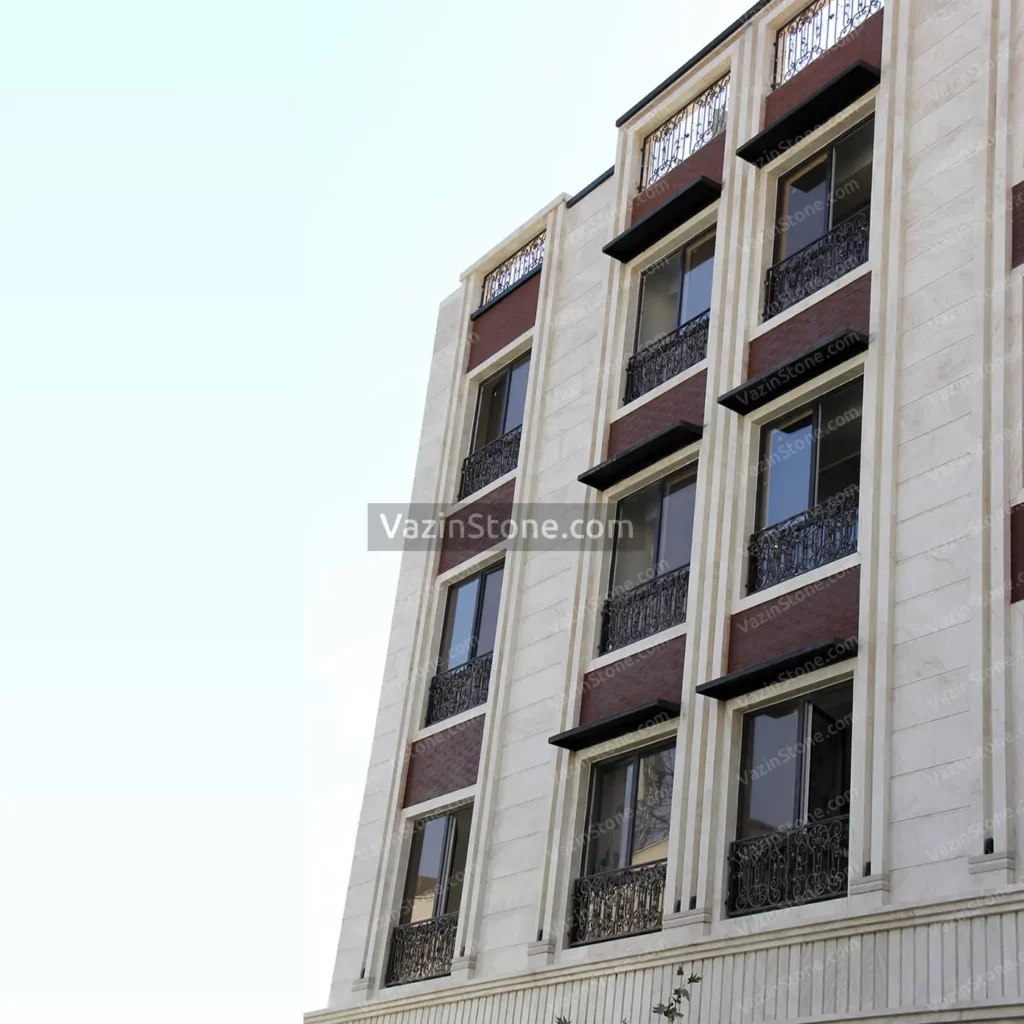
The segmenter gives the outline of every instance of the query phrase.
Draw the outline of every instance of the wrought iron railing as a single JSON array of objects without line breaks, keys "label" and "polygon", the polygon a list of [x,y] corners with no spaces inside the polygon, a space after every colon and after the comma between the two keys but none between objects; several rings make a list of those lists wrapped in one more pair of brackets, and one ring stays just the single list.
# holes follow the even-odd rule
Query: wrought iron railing
[{"label": "wrought iron railing", "polygon": [[770,268],[767,273],[766,284],[764,319],[769,319],[864,263],[868,259],[869,241],[869,208],[864,206],[828,232]]},{"label": "wrought iron railing", "polygon": [[697,363],[706,357],[710,315],[710,309],[693,318],[635,353],[628,362],[626,372],[627,376],[624,400],[627,404]]},{"label": "wrought iron railing", "polygon": [[726,74],[646,137],[643,147],[641,177],[637,191],[642,192],[676,166],[710,141],[726,128],[730,75]]},{"label": "wrought iron railing", "polygon": [[570,914],[570,943],[576,945],[659,930],[661,926],[666,873],[666,860],[660,860],[577,879],[573,885]]},{"label": "wrought iron railing", "polygon": [[854,29],[883,7],[883,0],[817,0],[779,30],[776,39],[775,68],[773,87],[779,87],[827,51],[839,43]]},{"label": "wrought iron railing", "polygon": [[430,684],[426,722],[428,726],[483,704],[487,700],[492,661],[492,651],[465,663],[434,676]]},{"label": "wrought iron railing", "polygon": [[545,232],[542,231],[484,277],[481,305],[485,304],[510,289],[520,280],[542,264],[545,244]]},{"label": "wrought iron railing", "polygon": [[640,640],[685,621],[689,580],[689,564],[662,574],[627,591],[614,595],[606,600],[602,611],[601,654]]},{"label": "wrought iron railing", "polygon": [[754,913],[840,897],[847,893],[848,870],[849,816],[843,816],[775,832],[763,836],[735,841],[731,846],[728,857],[729,874],[727,908],[730,915]]},{"label": "wrought iron railing", "polygon": [[859,487],[852,486],[822,503],[759,531],[752,536],[748,546],[749,564],[748,592],[752,593],[772,586],[857,551],[858,529]]},{"label": "wrought iron railing", "polygon": [[448,975],[451,970],[459,914],[451,913],[414,923],[396,926],[392,932],[386,972],[386,985],[395,985]]},{"label": "wrought iron railing", "polygon": [[458,497],[461,500],[517,468],[522,426],[509,431],[495,440],[485,445],[464,460]]}]

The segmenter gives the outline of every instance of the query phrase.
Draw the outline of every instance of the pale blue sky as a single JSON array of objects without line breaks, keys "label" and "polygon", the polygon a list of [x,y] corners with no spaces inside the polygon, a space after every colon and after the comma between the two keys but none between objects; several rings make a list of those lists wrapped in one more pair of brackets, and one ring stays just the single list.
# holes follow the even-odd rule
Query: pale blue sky
[{"label": "pale blue sky", "polygon": [[325,1004],[391,615],[398,556],[365,552],[365,503],[408,497],[438,301],[457,285],[459,272],[560,191],[575,192],[613,162],[616,117],[744,10],[748,3],[523,1],[514,4],[211,0],[3,3],[0,60],[0,965],[0,1021],[151,1024],[285,1021]]}]

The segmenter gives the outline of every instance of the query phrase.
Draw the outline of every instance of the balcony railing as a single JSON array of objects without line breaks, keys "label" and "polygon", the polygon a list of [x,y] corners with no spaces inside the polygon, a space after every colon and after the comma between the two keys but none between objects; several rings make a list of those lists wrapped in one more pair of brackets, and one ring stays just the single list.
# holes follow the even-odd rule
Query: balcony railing
[{"label": "balcony railing", "polygon": [[859,487],[853,486],[818,505],[755,533],[748,544],[749,566],[748,592],[752,593],[772,586],[857,551],[858,527]]},{"label": "balcony railing", "polygon": [[386,985],[395,985],[448,975],[451,970],[459,914],[453,913],[410,924],[396,926],[392,931],[386,976]]},{"label": "balcony railing", "polygon": [[471,454],[464,460],[458,497],[461,500],[517,468],[522,426],[513,429]]},{"label": "balcony railing", "polygon": [[710,314],[709,310],[702,313],[635,353],[627,364],[627,376],[624,400],[627,404],[699,362],[706,357]]},{"label": "balcony railing", "polygon": [[659,930],[661,925],[667,861],[662,860],[577,879],[574,884],[571,899],[570,943],[576,945]]},{"label": "balcony railing", "polygon": [[658,576],[631,589],[606,599],[602,613],[601,654],[617,649],[640,640],[685,621],[690,567],[686,565]]},{"label": "balcony railing", "polygon": [[487,700],[492,661],[492,651],[433,677],[430,684],[426,722],[428,726],[483,704]]},{"label": "balcony railing", "polygon": [[484,277],[481,305],[486,304],[511,288],[522,279],[542,264],[545,244],[545,232],[541,232]]},{"label": "balcony railing", "polygon": [[779,30],[776,39],[775,69],[773,87],[779,87],[827,51],[839,43],[854,29],[883,7],[883,0],[817,0]]},{"label": "balcony railing", "polygon": [[729,76],[727,75],[685,105],[683,109],[653,130],[643,141],[643,159],[640,171],[640,183],[636,191],[643,191],[693,154],[703,145],[707,145],[715,136],[724,131],[729,107]]},{"label": "balcony railing", "polygon": [[733,842],[728,857],[729,878],[727,908],[730,915],[755,913],[844,896],[847,892],[849,817],[844,816]]},{"label": "balcony railing", "polygon": [[726,128],[730,75],[726,74],[646,137],[643,147],[641,177],[637,191],[642,192],[676,166],[710,141]]},{"label": "balcony railing", "polygon": [[828,232],[770,268],[767,272],[764,319],[769,319],[863,264],[868,259],[869,237],[869,209],[866,205]]}]

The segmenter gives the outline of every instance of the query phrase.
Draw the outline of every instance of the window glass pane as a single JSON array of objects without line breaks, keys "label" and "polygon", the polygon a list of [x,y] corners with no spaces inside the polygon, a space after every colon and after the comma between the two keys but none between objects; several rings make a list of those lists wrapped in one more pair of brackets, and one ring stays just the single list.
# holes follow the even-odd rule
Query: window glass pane
[{"label": "window glass pane", "polygon": [[479,629],[475,651],[475,656],[479,656],[493,651],[496,630],[497,620],[503,577],[503,567],[487,574],[483,579],[483,590]]},{"label": "window glass pane", "polygon": [[513,368],[510,373],[508,399],[502,434],[514,429],[522,424],[525,404],[526,392],[530,364],[528,359]]},{"label": "window glass pane", "polygon": [[645,756],[640,759],[638,769],[636,805],[634,817],[631,864],[635,865],[667,858],[671,809],[671,801],[674,767],[674,748],[668,748]]},{"label": "window glass pane", "polygon": [[679,324],[679,292],[682,254],[677,252],[643,275],[642,283],[637,350],[642,349],[661,336],[674,330]]},{"label": "window glass pane", "polygon": [[630,780],[630,764],[626,762],[608,766],[596,766],[593,771],[592,796],[587,834],[587,862],[585,866],[585,874],[594,874],[623,867],[623,840],[628,833],[626,810]]},{"label": "window glass pane", "polygon": [[619,501],[617,512],[616,543],[613,562],[612,589],[618,591],[651,579],[654,562],[658,513],[661,500],[661,484],[655,484]]},{"label": "window glass pane", "polygon": [[812,822],[849,813],[852,715],[852,686],[844,686],[813,695],[809,700],[810,722],[806,821]]},{"label": "window glass pane", "polygon": [[401,913],[401,923],[422,921],[433,916],[436,890],[443,863],[446,817],[443,816],[416,823],[411,846],[406,888]]},{"label": "window glass pane", "polygon": [[872,173],[873,119],[868,122],[837,143],[835,147],[835,178],[832,199],[832,225],[837,225],[870,202]]},{"label": "window glass pane", "polygon": [[822,398],[818,444],[818,467],[816,503],[820,503],[858,484],[860,472],[862,394],[862,379]]},{"label": "window glass pane", "polygon": [[761,485],[759,528],[770,526],[807,509],[811,498],[811,476],[813,445],[811,412],[805,412],[790,421],[765,428],[768,432],[764,448]]},{"label": "window glass pane", "polygon": [[800,710],[790,705],[748,715],[744,721],[743,757],[741,767],[738,837],[744,838],[766,834],[794,824],[800,783]]},{"label": "window glass pane", "polygon": [[476,451],[501,435],[506,393],[509,376],[506,371],[481,384],[475,436],[473,442],[472,451]]},{"label": "window glass pane", "polygon": [[480,578],[474,578],[449,590],[445,620],[438,662],[438,671],[442,672],[467,662],[472,656],[472,636]]},{"label": "window glass pane", "polygon": [[780,183],[779,211],[776,246],[776,262],[781,261],[828,232],[829,212],[828,206],[829,190],[830,160],[828,154],[823,154],[810,166],[801,169]]},{"label": "window glass pane", "polygon": [[690,564],[696,484],[696,478],[688,471],[669,479],[666,483],[662,506],[661,529],[657,569],[659,574]]},{"label": "window glass pane", "polygon": [[451,845],[452,859],[448,874],[448,889],[443,913],[457,913],[460,909],[465,874],[472,809],[471,805],[459,809],[451,815],[452,827],[454,833]]},{"label": "window glass pane", "polygon": [[715,234],[712,232],[686,249],[683,283],[683,296],[680,323],[687,322],[710,308],[715,245]]}]

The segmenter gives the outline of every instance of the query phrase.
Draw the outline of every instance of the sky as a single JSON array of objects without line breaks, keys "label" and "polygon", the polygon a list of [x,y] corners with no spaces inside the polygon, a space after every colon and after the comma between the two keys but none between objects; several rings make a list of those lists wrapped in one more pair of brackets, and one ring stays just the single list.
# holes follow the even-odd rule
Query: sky
[{"label": "sky", "polygon": [[365,504],[408,499],[437,310],[463,269],[561,192],[575,193],[614,162],[616,118],[747,8],[749,0],[519,3],[166,0],[3,0],[0,45],[0,1021],[277,1023],[325,1006],[390,625],[399,556],[366,552]]}]

